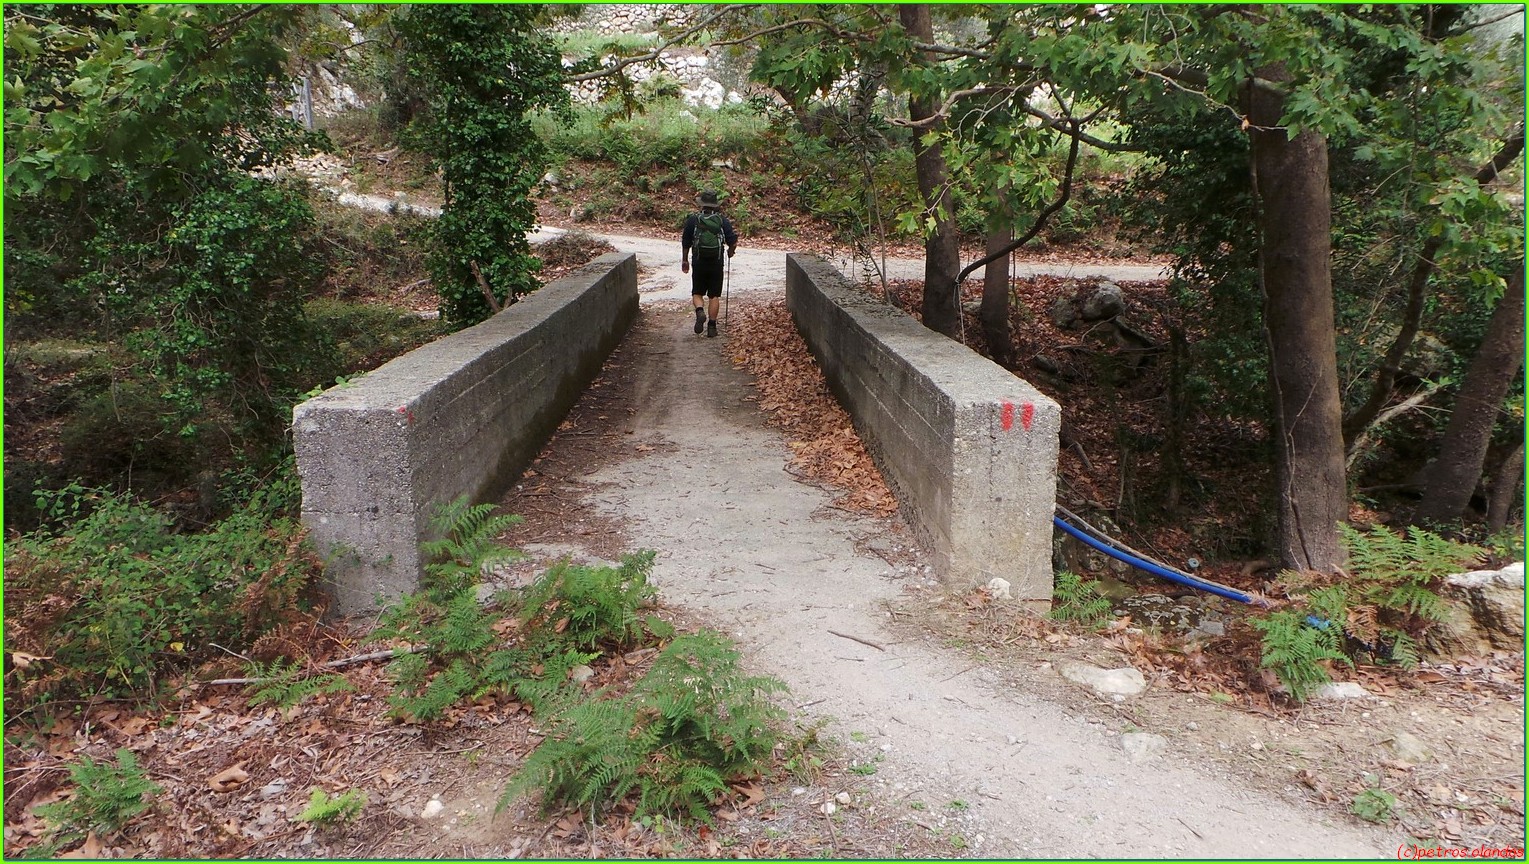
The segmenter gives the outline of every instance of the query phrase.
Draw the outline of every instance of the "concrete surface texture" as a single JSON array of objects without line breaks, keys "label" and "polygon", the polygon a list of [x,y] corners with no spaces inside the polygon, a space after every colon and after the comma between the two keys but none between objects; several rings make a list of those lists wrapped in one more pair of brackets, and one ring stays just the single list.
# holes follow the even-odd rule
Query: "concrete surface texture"
[{"label": "concrete surface texture", "polygon": [[993,577],[1008,580],[1015,600],[1049,603],[1052,587],[1051,550],[1060,418],[1059,406],[1024,380],[852,286],[837,269],[813,255],[786,255],[786,301],[794,320],[829,383],[900,501],[906,518],[930,542],[941,577],[956,588],[987,584]]},{"label": "concrete surface texture", "polygon": [[534,458],[630,326],[638,307],[636,263],[634,255],[612,253],[553,283],[483,323],[433,342],[394,360],[354,382],[330,390],[294,408],[294,443],[303,496],[302,517],[320,551],[331,560],[327,572],[337,611],[352,612],[376,607],[378,601],[415,590],[423,567],[417,545],[427,534],[435,506],[466,495],[476,502],[494,497]]}]

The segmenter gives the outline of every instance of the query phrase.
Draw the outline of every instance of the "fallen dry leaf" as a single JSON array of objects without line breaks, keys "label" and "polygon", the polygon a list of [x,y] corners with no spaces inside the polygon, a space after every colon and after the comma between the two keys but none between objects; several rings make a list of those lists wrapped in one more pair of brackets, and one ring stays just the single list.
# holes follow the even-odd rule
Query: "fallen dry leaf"
[{"label": "fallen dry leaf", "polygon": [[99,859],[104,857],[105,848],[94,832],[89,832],[83,844],[75,850],[59,854],[57,857],[61,859]]},{"label": "fallen dry leaf", "polygon": [[208,778],[208,785],[214,792],[225,793],[232,792],[248,780],[249,775],[242,767],[243,763],[238,763],[215,774]]}]

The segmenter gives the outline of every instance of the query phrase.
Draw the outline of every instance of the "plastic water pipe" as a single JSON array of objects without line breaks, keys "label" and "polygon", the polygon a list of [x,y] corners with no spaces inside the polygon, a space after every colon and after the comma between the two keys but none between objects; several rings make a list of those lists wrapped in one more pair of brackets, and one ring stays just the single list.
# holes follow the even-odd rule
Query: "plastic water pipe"
[{"label": "plastic water pipe", "polygon": [[1246,593],[1180,573],[1113,547],[1093,537],[1065,521],[1059,516],[1054,515],[1053,520],[1055,525],[1092,548],[1158,577],[1192,588],[1246,604],[1254,603],[1252,597]]}]

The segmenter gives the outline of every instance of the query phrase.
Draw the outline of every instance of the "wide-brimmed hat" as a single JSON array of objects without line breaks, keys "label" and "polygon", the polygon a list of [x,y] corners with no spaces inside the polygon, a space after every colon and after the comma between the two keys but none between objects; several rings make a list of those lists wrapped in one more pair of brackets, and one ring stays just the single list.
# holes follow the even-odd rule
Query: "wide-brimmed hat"
[{"label": "wide-brimmed hat", "polygon": [[708,190],[700,193],[697,197],[697,203],[703,207],[720,207],[720,203],[718,193]]}]

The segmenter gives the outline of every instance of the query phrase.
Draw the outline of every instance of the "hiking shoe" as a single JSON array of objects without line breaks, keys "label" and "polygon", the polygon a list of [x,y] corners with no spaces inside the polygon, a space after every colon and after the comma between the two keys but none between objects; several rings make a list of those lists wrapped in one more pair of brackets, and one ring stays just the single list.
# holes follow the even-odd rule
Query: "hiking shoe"
[{"label": "hiking shoe", "polygon": [[[716,320],[711,320],[707,322],[706,331],[707,338],[715,338],[718,334]],[[697,326],[699,329],[699,322]]]},{"label": "hiking shoe", "polygon": [[694,333],[698,335],[702,333],[706,320],[705,313],[702,308],[698,307],[695,309],[696,317],[694,328]]}]

